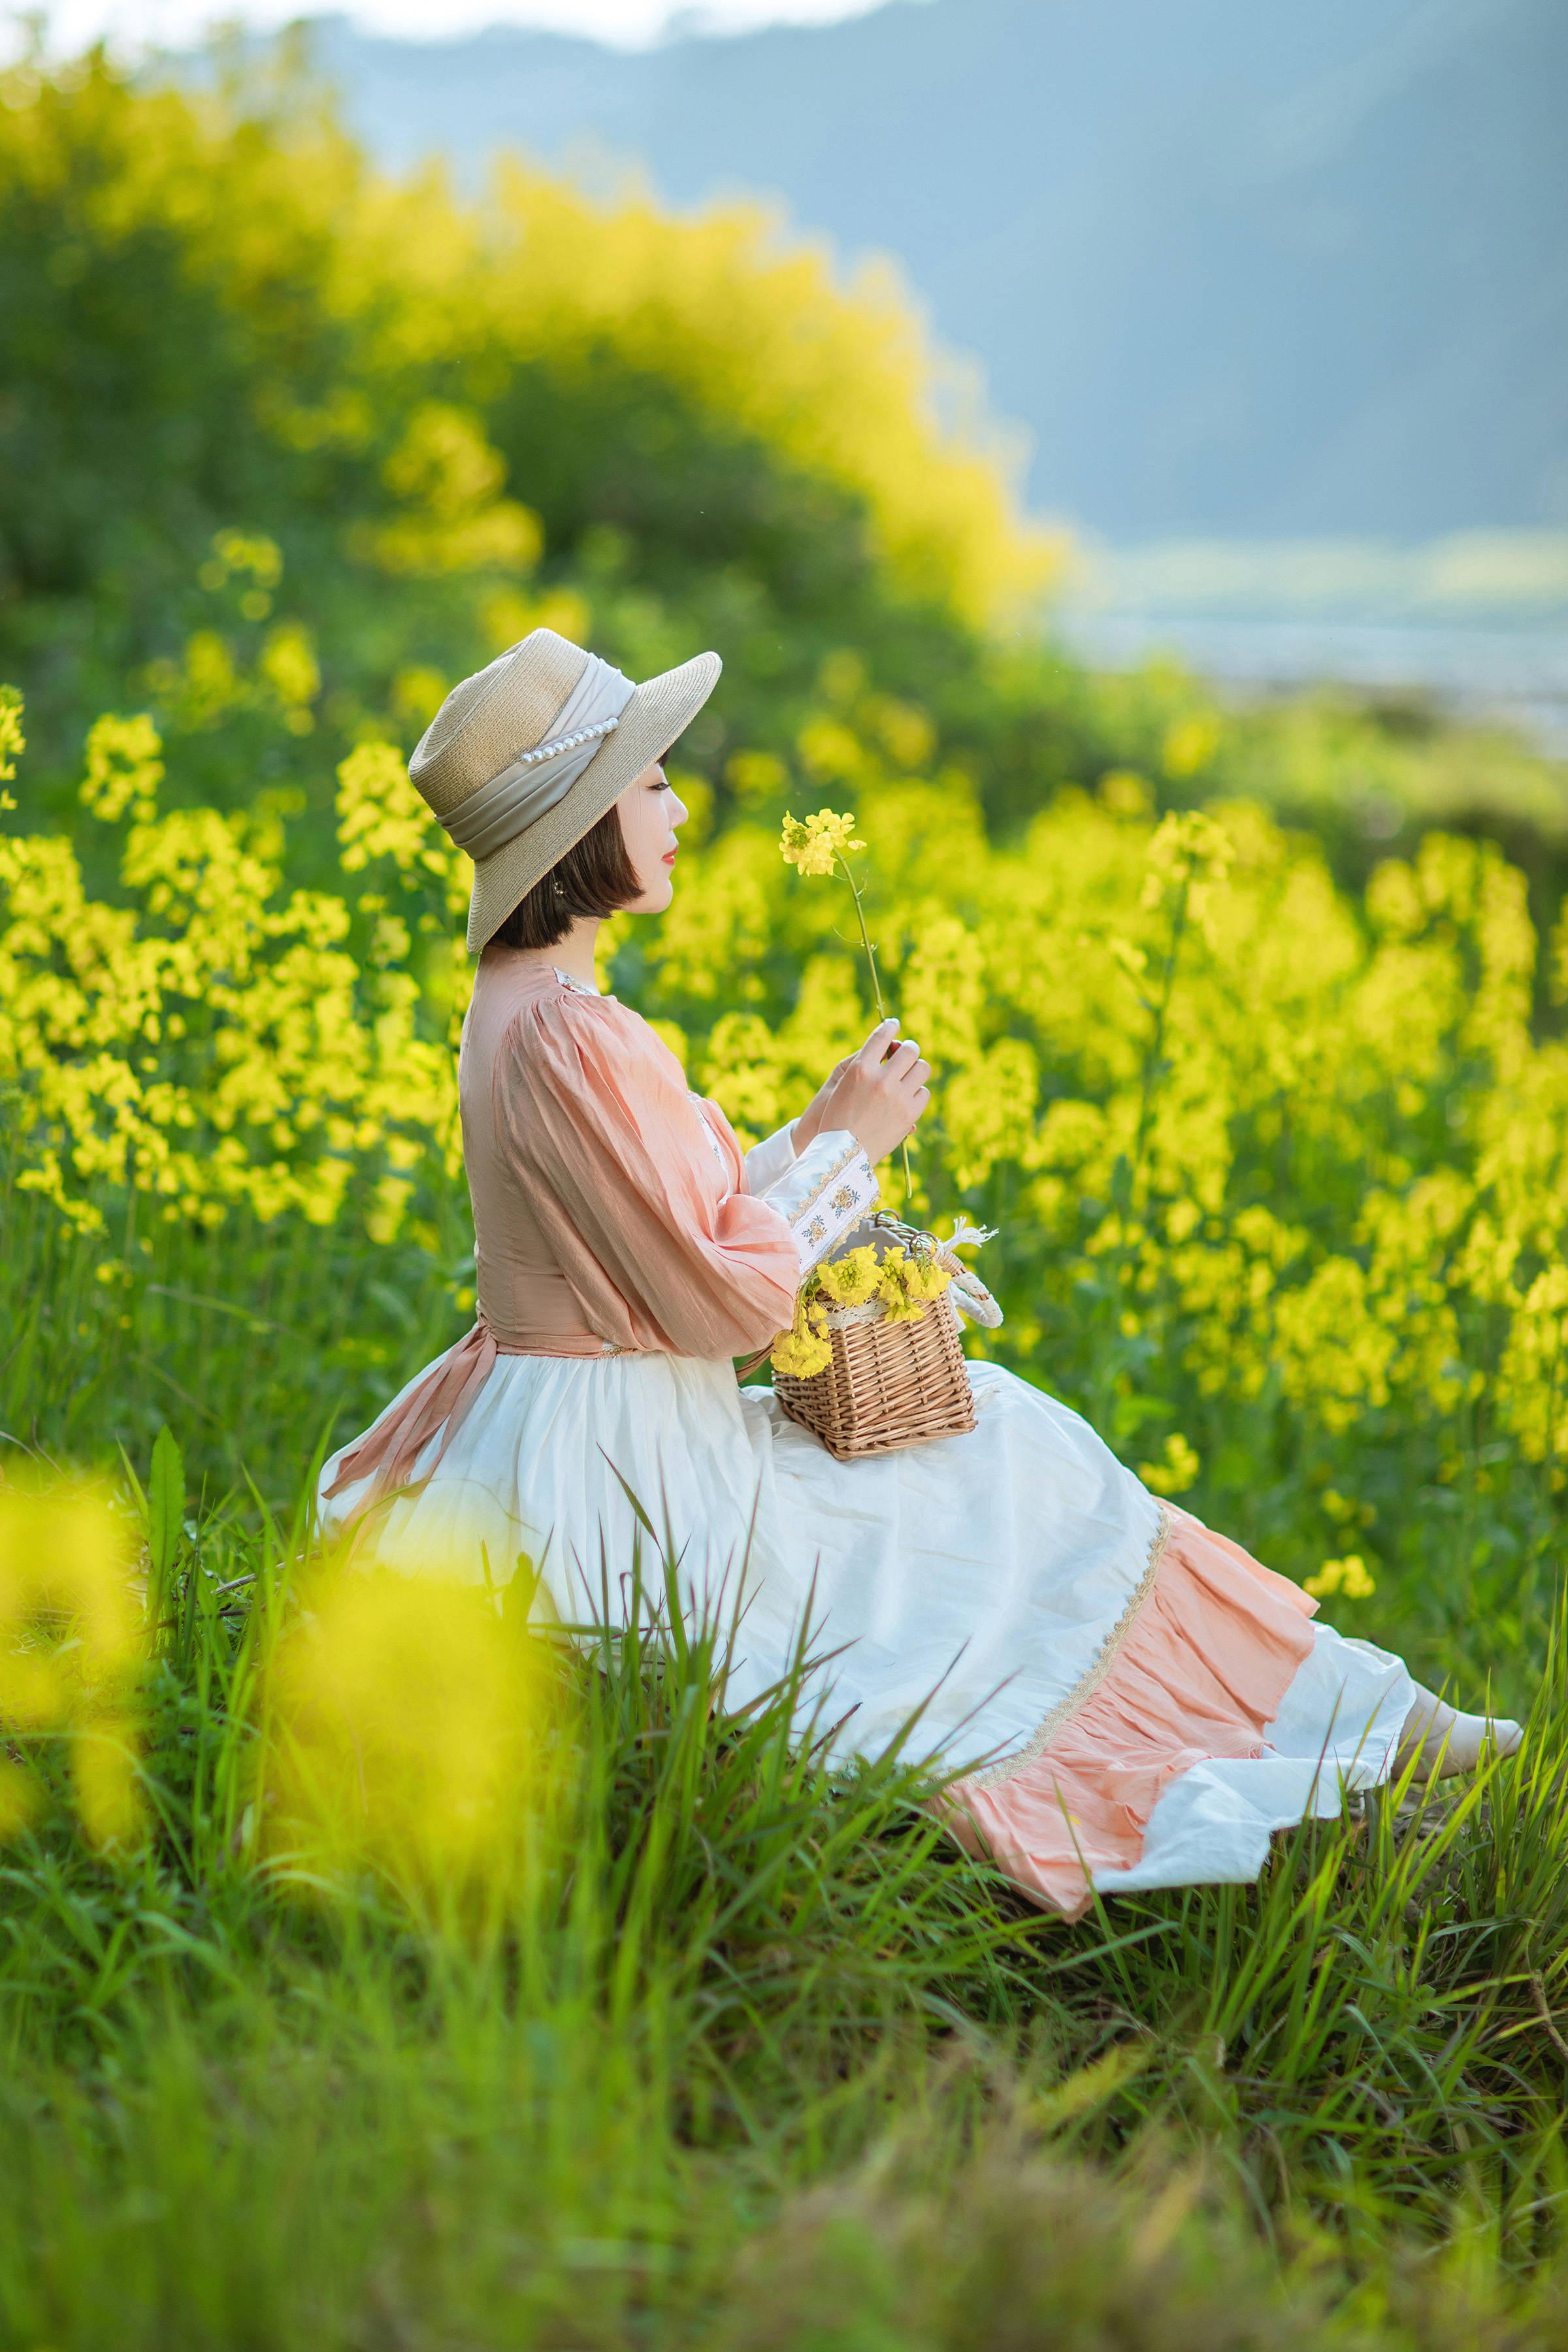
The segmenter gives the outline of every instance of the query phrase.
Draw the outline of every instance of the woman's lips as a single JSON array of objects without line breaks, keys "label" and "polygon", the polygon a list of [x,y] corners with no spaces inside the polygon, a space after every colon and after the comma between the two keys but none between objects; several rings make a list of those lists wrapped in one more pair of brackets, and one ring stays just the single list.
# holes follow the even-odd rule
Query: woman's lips
[{"label": "woman's lips", "polygon": [[672,866],[678,853],[673,850],[663,855],[662,861],[667,866]]}]

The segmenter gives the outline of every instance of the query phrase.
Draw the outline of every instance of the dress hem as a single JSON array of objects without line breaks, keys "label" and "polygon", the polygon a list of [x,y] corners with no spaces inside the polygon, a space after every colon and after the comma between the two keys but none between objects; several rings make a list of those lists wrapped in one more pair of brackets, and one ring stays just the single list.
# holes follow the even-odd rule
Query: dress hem
[{"label": "dress hem", "polygon": [[1136,1625],[1152,1593],[1173,1532],[1174,1517],[1163,1502],[1157,1505],[1158,1525],[1150,1545],[1147,1563],[1139,1582],[1090,1664],[1073,1688],[1044,1715],[1026,1744],[1015,1754],[964,1777],[964,1787],[985,1791],[1004,1785],[1016,1774],[1039,1759],[1052,1741],[1083,1707],[1110,1675],[1125,1642]]}]

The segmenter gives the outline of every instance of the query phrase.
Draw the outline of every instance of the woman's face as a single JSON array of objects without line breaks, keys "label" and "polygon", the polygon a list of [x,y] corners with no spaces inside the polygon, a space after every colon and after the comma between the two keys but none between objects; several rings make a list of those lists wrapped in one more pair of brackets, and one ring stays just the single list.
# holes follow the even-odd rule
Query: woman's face
[{"label": "woman's face", "polygon": [[639,883],[639,896],[630,902],[629,911],[659,912],[669,905],[673,893],[673,866],[677,852],[676,828],[685,821],[689,812],[665,777],[661,762],[647,768],[616,801],[627,856]]}]

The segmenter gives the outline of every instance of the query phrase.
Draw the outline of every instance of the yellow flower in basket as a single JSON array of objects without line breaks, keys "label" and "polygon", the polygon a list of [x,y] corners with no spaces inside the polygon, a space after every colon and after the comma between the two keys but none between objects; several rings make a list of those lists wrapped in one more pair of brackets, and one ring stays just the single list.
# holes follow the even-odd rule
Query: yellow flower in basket
[{"label": "yellow flower in basket", "polygon": [[942,1265],[894,1244],[879,1260],[875,1246],[867,1244],[817,1265],[798,1296],[793,1328],[776,1341],[771,1358],[773,1371],[808,1380],[826,1368],[831,1360],[827,1317],[828,1308],[879,1304],[886,1322],[912,1322],[922,1318],[926,1304],[942,1296],[952,1276]]},{"label": "yellow flower in basket", "polygon": [[869,1244],[849,1250],[819,1265],[815,1276],[819,1295],[833,1305],[852,1306],[868,1303],[877,1294],[880,1270],[875,1247]]},{"label": "yellow flower in basket", "polygon": [[885,1319],[893,1323],[921,1320],[925,1304],[940,1297],[952,1281],[952,1275],[933,1259],[910,1255],[900,1247],[890,1249],[882,1262],[876,1295],[882,1302]]}]

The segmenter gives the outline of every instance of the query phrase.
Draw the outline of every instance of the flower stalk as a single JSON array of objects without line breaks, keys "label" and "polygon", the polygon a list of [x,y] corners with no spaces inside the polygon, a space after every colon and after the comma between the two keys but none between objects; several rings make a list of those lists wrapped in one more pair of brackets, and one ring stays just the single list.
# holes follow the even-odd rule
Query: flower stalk
[{"label": "flower stalk", "polygon": [[[879,1022],[886,1022],[888,1015],[874,950],[864,914],[862,890],[848,862],[848,853],[865,848],[865,842],[851,838],[856,819],[849,814],[839,815],[826,808],[800,821],[785,813],[780,845],[782,857],[804,875],[829,875],[837,867],[851,890]],[[907,1139],[900,1146],[904,1183],[902,1205],[907,1207],[913,1191]]]}]

